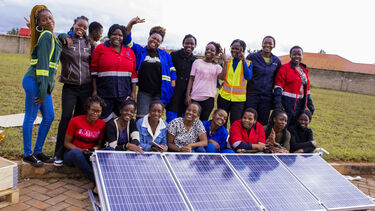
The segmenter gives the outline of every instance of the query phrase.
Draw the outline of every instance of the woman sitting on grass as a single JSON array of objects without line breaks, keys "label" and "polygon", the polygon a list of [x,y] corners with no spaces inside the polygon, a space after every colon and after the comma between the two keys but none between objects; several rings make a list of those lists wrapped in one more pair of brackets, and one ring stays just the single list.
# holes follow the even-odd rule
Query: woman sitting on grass
[{"label": "woman sitting on grass", "polygon": [[[101,114],[102,110],[105,106],[104,102],[101,98],[97,96],[93,96],[88,99],[86,104],[87,114],[78,116],[71,119],[68,126],[65,137],[64,145],[67,150],[64,154],[64,163],[70,166],[74,166],[78,168],[84,175],[88,179],[95,184],[95,180],[92,168],[90,165],[89,157],[93,151],[99,149],[101,146],[104,135],[105,127],[105,122],[99,118]],[[96,192],[96,189],[93,190]]]},{"label": "woman sitting on grass", "polygon": [[228,132],[224,125],[227,120],[228,115],[226,111],[222,109],[217,109],[213,112],[212,119],[213,120],[208,121],[204,121],[202,122],[206,130],[206,135],[208,140],[208,144],[205,148],[207,153],[233,153],[235,152],[231,149],[227,149]]},{"label": "woman sitting on grass", "polygon": [[[33,7],[30,16],[30,23],[28,23],[31,33],[31,42],[30,46],[31,58],[30,66],[23,78],[22,85],[25,91],[25,114],[22,128],[23,136],[23,144],[24,150],[23,161],[29,163],[35,167],[41,167],[45,163],[52,163],[54,159],[43,154],[43,146],[51,125],[54,119],[54,112],[51,94],[54,87],[56,70],[60,58],[61,46],[53,32],[55,25],[54,19],[51,13],[45,5],[37,5]],[[40,109],[42,116],[42,121],[39,127],[34,150],[33,152],[31,148],[32,144],[33,124]]]},{"label": "woman sitting on grass", "polygon": [[257,122],[257,111],[251,108],[246,108],[242,116],[242,119],[235,121],[232,125],[230,129],[230,134],[229,141],[233,150],[234,148],[235,152],[243,153],[246,152],[252,153],[261,152],[264,150],[265,142],[265,136],[263,128],[261,124]]},{"label": "woman sitting on grass", "polygon": [[129,150],[143,153],[142,149],[139,145],[139,133],[136,124],[135,120],[133,118],[135,113],[136,107],[136,103],[132,100],[127,100],[122,103],[120,110],[120,117],[113,119],[106,124],[105,141],[105,146],[110,150],[114,150],[124,151]]},{"label": "woman sitting on grass", "polygon": [[206,131],[202,123],[198,118],[201,112],[201,108],[199,104],[195,102],[191,102],[188,106],[185,112],[185,116],[182,118],[180,117],[173,120],[169,123],[167,130],[167,137],[168,147],[169,151],[180,152],[205,152],[204,146],[207,146],[207,142]]},{"label": "woman sitting on grass", "polygon": [[289,153],[290,147],[290,140],[291,136],[289,132],[286,127],[288,121],[288,117],[285,111],[281,110],[274,110],[271,115],[267,126],[264,126],[265,136],[267,140],[266,141],[266,145],[268,149],[267,152],[278,153]]},{"label": "woman sitting on grass", "polygon": [[308,110],[303,110],[298,116],[296,126],[290,129],[291,137],[290,151],[296,153],[310,153],[314,151],[317,146],[316,140],[315,142],[313,138],[313,133],[311,129],[307,127],[309,126],[308,125],[311,121],[312,116],[310,111]]},{"label": "woman sitting on grass", "polygon": [[151,101],[149,108],[149,112],[146,116],[142,118],[137,121],[137,128],[139,132],[140,140],[140,144],[143,150],[146,151],[167,152],[167,134],[166,136],[167,130],[167,124],[161,117],[164,111],[164,107],[163,103],[159,100]]}]

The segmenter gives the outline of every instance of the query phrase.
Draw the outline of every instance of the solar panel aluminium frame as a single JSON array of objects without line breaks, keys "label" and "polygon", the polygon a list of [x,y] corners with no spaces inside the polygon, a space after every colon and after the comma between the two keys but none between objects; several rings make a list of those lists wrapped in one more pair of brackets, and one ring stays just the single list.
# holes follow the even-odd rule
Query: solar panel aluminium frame
[{"label": "solar panel aluminium frame", "polygon": [[[238,173],[231,164],[226,158],[225,155],[228,154],[232,154],[230,153],[198,153],[194,152],[196,153],[184,153],[182,154],[190,155],[217,155],[221,156],[224,161],[234,174],[235,176],[248,193],[258,206],[260,210],[266,210],[264,206],[257,197],[252,191],[246,184]],[[166,152],[161,154],[163,154],[163,156],[168,164],[172,173],[176,179],[178,183],[180,189],[186,197],[186,198],[189,202],[189,206],[191,206],[191,210],[195,210],[194,209],[190,201],[187,196],[187,195],[182,186],[177,176],[176,176],[171,164],[170,163],[166,155],[164,154],[180,154],[182,153],[176,152]]]},{"label": "solar panel aluminium frame", "polygon": [[[327,205],[325,205],[323,200],[318,197],[312,190],[304,184],[298,176],[294,174],[292,170],[277,156],[284,155],[291,155],[291,154],[281,153],[279,154],[274,154],[273,156],[284,166],[285,166],[288,171],[305,187],[314,197],[318,199],[321,204],[328,210],[338,211],[338,210],[342,211],[349,210],[361,210],[366,209],[375,208],[375,203],[372,205],[355,206],[347,207],[328,208]],[[330,168],[337,173],[339,177],[343,177],[342,178],[356,189],[358,189],[354,184],[350,182],[339,172],[332,166],[327,163],[328,167]],[[318,153],[314,153],[312,154],[308,154],[310,155],[317,156],[321,159],[326,162]],[[363,192],[359,190],[360,194],[361,194],[365,197],[369,198],[369,202],[370,200],[371,202],[370,197],[366,196]],[[307,154],[305,154],[292,154],[297,156],[303,156]]]},{"label": "solar panel aluminium frame", "polygon": [[[123,151],[103,150],[96,150],[90,158],[93,164],[93,169],[97,188],[101,207],[100,207],[102,211],[112,210],[110,208],[108,197],[106,190],[104,186],[104,180],[103,180],[101,168],[99,168],[99,162],[98,158],[97,153],[107,153],[114,154],[112,153],[125,154],[136,154],[136,152],[130,151]],[[188,211],[189,210],[194,210],[189,205],[188,203],[190,203],[185,195],[181,193],[181,190],[176,181],[175,175],[172,174],[170,168],[166,163],[163,153],[155,152],[147,152],[147,154],[153,154],[160,155],[163,162],[166,167],[167,168],[172,180],[176,187]]]}]

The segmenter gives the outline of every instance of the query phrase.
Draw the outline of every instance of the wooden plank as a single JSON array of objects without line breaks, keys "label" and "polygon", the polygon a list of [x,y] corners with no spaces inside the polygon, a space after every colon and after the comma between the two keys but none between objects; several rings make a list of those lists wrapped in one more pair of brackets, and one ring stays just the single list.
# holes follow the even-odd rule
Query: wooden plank
[{"label": "wooden plank", "polygon": [[13,190],[15,189],[6,189],[8,190],[0,191],[0,196],[5,196],[5,201],[1,202],[0,203],[0,208],[2,208],[10,205],[15,204],[19,202],[19,189]]}]

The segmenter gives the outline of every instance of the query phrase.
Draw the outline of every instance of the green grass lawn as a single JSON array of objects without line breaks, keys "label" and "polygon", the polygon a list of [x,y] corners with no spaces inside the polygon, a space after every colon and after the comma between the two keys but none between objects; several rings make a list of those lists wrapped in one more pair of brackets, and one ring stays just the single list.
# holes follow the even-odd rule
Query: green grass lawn
[{"label": "green grass lawn", "polygon": [[[326,158],[331,161],[358,161],[375,162],[375,96],[364,95],[316,88],[311,91],[316,110],[310,125],[314,132],[315,140],[317,140],[319,147],[323,147],[331,153]],[[24,91],[22,87],[22,78],[27,69],[29,64],[29,60],[27,55],[8,54],[0,54],[0,85],[1,89],[0,96],[0,115],[4,115],[20,113],[24,113]],[[0,156],[13,159],[21,157],[23,153],[22,140],[22,127],[15,128],[1,128],[5,133],[5,138],[0,144]],[[61,92],[62,84],[56,81],[53,97],[55,113],[55,120],[52,125],[47,138],[52,137],[56,137],[58,124],[60,119],[61,107]],[[49,155],[53,155],[55,143],[51,142],[46,142],[44,146],[44,152]],[[37,127],[35,125],[34,130],[33,144],[35,142]]]}]

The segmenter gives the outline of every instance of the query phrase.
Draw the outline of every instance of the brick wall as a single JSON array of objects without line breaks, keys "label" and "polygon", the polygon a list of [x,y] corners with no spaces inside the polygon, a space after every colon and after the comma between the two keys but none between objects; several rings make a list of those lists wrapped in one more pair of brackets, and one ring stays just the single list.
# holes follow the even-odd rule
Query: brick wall
[{"label": "brick wall", "polygon": [[309,73],[310,81],[319,87],[337,90],[344,91],[359,93],[364,94],[375,95],[375,75],[359,73],[347,72],[339,71],[323,70],[319,69],[309,68]]},{"label": "brick wall", "polygon": [[28,54],[29,52],[30,39],[29,37],[25,37],[14,35],[10,35],[0,34],[0,52],[3,53],[9,53],[24,54]]}]

